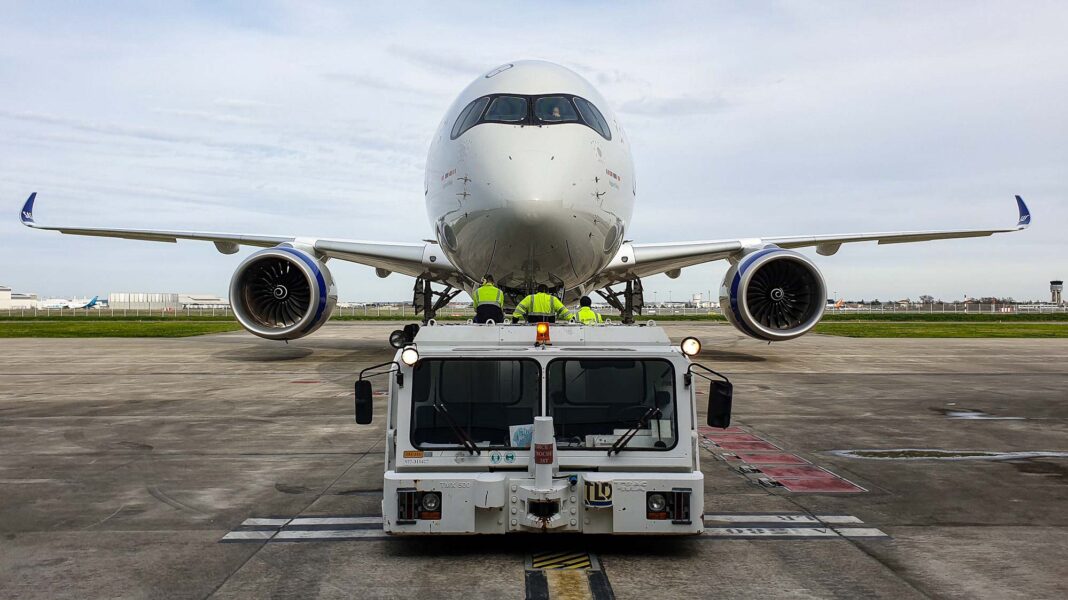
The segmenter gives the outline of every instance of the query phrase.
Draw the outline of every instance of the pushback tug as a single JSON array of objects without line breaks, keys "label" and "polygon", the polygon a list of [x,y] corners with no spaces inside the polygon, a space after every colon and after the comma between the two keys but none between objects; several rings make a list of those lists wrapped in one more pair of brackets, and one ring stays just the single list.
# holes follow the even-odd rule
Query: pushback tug
[{"label": "pushback tug", "polygon": [[689,360],[700,351],[700,341],[690,336],[674,347],[663,329],[655,326],[509,325],[431,324],[422,328],[412,324],[391,334],[390,343],[397,349],[395,360],[363,370],[356,384],[356,423],[372,422],[372,377],[381,376],[388,380],[383,513],[384,530],[393,534],[479,534],[525,532],[565,532],[672,535],[699,534],[703,529],[703,475],[699,467],[696,398],[697,378],[711,381],[707,424],[716,427],[729,426],[732,388],[725,377]]}]

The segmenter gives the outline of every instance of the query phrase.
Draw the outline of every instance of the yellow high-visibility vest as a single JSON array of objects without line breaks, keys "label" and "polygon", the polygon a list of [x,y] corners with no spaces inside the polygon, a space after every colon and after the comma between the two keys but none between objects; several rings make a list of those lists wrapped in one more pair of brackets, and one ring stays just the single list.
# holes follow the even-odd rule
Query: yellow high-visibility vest
[{"label": "yellow high-visibility vest", "polygon": [[580,323],[585,324],[594,324],[603,323],[603,317],[591,308],[583,306],[579,309],[577,317]]},{"label": "yellow high-visibility vest", "polygon": [[512,317],[519,319],[524,318],[528,314],[540,316],[556,315],[556,319],[565,321],[571,319],[571,314],[559,299],[554,296],[547,293],[535,293],[524,298],[516,307]]},{"label": "yellow high-visibility vest", "polygon": [[473,299],[475,307],[485,304],[492,304],[499,307],[503,307],[504,298],[503,293],[500,289],[491,284],[485,283],[477,289]]}]

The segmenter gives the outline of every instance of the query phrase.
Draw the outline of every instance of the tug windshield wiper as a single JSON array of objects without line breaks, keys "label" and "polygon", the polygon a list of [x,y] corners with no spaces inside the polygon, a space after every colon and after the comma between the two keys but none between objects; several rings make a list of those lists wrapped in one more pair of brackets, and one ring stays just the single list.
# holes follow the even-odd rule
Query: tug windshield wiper
[{"label": "tug windshield wiper", "polygon": [[476,444],[468,434],[460,427],[449,413],[444,405],[439,401],[435,401],[433,407],[437,413],[443,416],[447,421],[456,438],[460,441],[462,446],[472,455],[480,455],[480,451]]},{"label": "tug windshield wiper", "polygon": [[662,413],[660,407],[653,407],[648,410],[636,423],[633,427],[620,436],[607,452],[610,457],[614,451],[617,455],[627,445],[650,418],[654,417],[660,417]]}]

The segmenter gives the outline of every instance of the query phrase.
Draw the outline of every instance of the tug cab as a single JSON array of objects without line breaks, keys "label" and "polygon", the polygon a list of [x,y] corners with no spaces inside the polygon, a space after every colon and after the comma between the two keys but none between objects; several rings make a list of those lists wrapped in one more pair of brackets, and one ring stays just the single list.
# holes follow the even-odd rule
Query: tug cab
[{"label": "tug cab", "polygon": [[[390,341],[398,350],[394,361],[365,370],[356,385],[357,422],[371,422],[371,378],[379,374],[387,379],[386,449],[382,514],[385,531],[394,534],[480,534],[522,532],[565,532],[678,535],[699,534],[703,529],[703,475],[699,467],[694,366],[687,355],[699,352],[699,342],[693,337],[674,347],[663,329],[653,326],[539,325],[433,325],[395,332]],[[713,383],[718,404],[710,408],[724,428],[729,420],[729,383]]]}]

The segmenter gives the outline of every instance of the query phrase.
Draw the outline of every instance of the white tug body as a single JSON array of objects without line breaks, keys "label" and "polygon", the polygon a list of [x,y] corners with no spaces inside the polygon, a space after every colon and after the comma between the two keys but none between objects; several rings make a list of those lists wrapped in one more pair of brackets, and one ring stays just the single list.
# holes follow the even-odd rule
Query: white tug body
[{"label": "white tug body", "polygon": [[[398,352],[388,377],[385,472],[382,513],[385,531],[394,534],[481,534],[523,532],[577,532],[601,534],[699,534],[703,529],[703,476],[699,467],[694,379],[689,374],[690,361],[658,326],[549,325],[549,344],[535,344],[538,325],[431,325],[419,330],[413,342]],[[415,347],[419,360],[408,366],[400,356]]]}]

